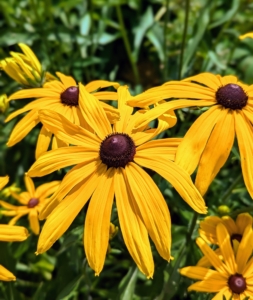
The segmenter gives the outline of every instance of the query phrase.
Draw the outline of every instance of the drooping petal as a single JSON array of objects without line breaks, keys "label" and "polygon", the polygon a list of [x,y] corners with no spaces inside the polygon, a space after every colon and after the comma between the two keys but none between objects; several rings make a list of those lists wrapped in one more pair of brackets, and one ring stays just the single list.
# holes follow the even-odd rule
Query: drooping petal
[{"label": "drooping petal", "polygon": [[98,184],[96,189],[93,194],[90,201],[85,221],[84,234],[84,246],[87,259],[90,266],[95,272],[95,276],[98,276],[103,268],[106,255],[108,247],[110,226],[110,220],[112,207],[114,196],[114,185],[113,178],[115,170],[114,168],[109,168],[106,172],[101,178]]},{"label": "drooping petal", "polygon": [[175,162],[184,169],[190,174],[192,174],[196,168],[199,162],[208,140],[213,129],[219,117],[221,110],[216,106],[214,106],[200,116],[192,125],[188,131],[185,135],[177,150]]},{"label": "drooping petal", "polygon": [[168,261],[170,260],[171,236],[171,222],[169,210],[167,205],[160,191],[156,185],[150,177],[144,170],[134,163],[129,163],[125,168],[127,188],[132,196],[132,200],[136,209],[141,217],[145,226],[159,253],[162,257]]},{"label": "drooping petal", "polygon": [[79,86],[79,92],[80,90],[79,99],[79,106],[81,110],[83,116],[89,124],[94,130],[100,139],[103,140],[106,136],[112,132],[111,126],[109,121],[98,99],[91,94],[87,92],[87,91],[84,86],[80,83]]},{"label": "drooping petal", "polygon": [[7,144],[7,146],[11,147],[23,139],[39,122],[39,119],[37,110],[31,110],[30,112],[17,123],[13,129]]},{"label": "drooping petal", "polygon": [[27,173],[25,173],[24,180],[26,188],[29,193],[32,199],[33,196],[34,198],[35,191],[35,187],[33,182],[31,178],[29,177]]},{"label": "drooping petal", "polygon": [[0,280],[3,281],[15,281],[16,279],[15,275],[8,270],[4,267],[1,264],[0,267]]},{"label": "drooping petal", "polygon": [[147,231],[139,214],[135,207],[126,185],[123,173],[124,173],[124,169],[118,167],[115,172],[114,180],[115,184],[115,189],[116,201],[118,212],[120,226],[124,240],[130,254],[134,260],[141,272],[145,274],[148,278],[152,278],[154,271],[154,264]]},{"label": "drooping petal", "polygon": [[230,236],[225,226],[221,223],[219,223],[216,228],[216,232],[218,241],[219,248],[223,257],[224,261],[226,264],[231,275],[236,273],[236,263],[235,258],[230,239]]},{"label": "drooping petal", "polygon": [[174,186],[174,187],[183,199],[196,211],[200,213],[206,213],[207,211],[204,200],[194,185],[189,174],[185,172],[185,170],[171,161],[162,156],[144,157],[138,152],[135,155],[134,160],[136,163],[144,167],[152,169],[163,177]]},{"label": "drooping petal", "polygon": [[104,176],[105,170],[102,164],[97,171],[77,184],[65,198],[59,204],[52,212],[48,217],[42,229],[39,239],[37,249],[37,254],[43,253],[49,249],[64,233],[69,227],[77,215],[84,206],[96,188],[98,184],[100,176]]},{"label": "drooping petal", "polygon": [[55,171],[61,168],[74,165],[81,163],[94,161],[98,159],[98,153],[89,151],[87,151],[87,148],[79,146],[75,146],[71,147],[65,147],[52,150],[41,155],[35,163],[31,167],[28,172],[28,175],[32,177],[40,177],[46,175]]},{"label": "drooping petal", "polygon": [[253,150],[253,131],[252,126],[249,121],[243,114],[240,110],[236,110],[235,121],[235,127],[238,144],[240,152],[241,162],[242,171],[245,184],[250,195],[253,197],[253,154],[252,156]]},{"label": "drooping petal", "polygon": [[[213,180],[216,176],[220,169],[224,165],[228,158],[232,148],[234,141],[235,134],[234,121],[234,117],[233,113],[226,109],[220,111],[219,118],[207,142],[201,157],[199,163],[195,184],[200,193],[204,195],[208,189],[209,186]],[[197,135],[200,130],[196,133]]]},{"label": "drooping petal", "polygon": [[50,142],[51,142],[52,133],[45,128],[45,126],[42,126],[41,130],[38,137],[37,142],[35,155],[36,159],[38,159],[40,155],[44,153],[48,150]]},{"label": "drooping petal", "polygon": [[98,149],[100,141],[96,135],[86,130],[79,126],[72,123],[68,120],[62,115],[50,110],[39,110],[39,116],[41,121],[47,130],[51,131],[53,133],[60,139],[70,144],[84,146],[91,150]]},{"label": "drooping petal", "polygon": [[19,226],[14,226],[1,224],[0,227],[0,241],[10,242],[21,241],[25,240],[29,235],[27,230],[25,227]]},{"label": "drooping petal", "polygon": [[0,190],[7,184],[9,180],[9,176],[2,176],[4,177],[0,177]]},{"label": "drooping petal", "polygon": [[38,235],[40,231],[40,226],[38,218],[38,213],[36,209],[30,209],[29,216],[28,215],[29,219],[30,226],[32,230],[35,235]]}]

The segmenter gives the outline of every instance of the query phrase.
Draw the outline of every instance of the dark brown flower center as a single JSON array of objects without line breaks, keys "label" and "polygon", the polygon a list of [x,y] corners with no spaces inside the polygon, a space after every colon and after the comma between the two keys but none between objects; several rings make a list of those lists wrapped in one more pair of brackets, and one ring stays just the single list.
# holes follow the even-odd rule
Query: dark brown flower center
[{"label": "dark brown flower center", "polygon": [[129,162],[133,161],[134,156],[136,152],[135,144],[134,143],[132,139],[127,134],[121,133],[113,133],[105,138],[101,144],[100,149],[100,157],[103,163],[110,167],[118,168],[119,167],[125,167]]},{"label": "dark brown flower center", "polygon": [[242,236],[241,234],[232,234],[230,239],[232,244],[233,239],[234,240],[238,240],[236,241],[241,242]]},{"label": "dark brown flower center", "polygon": [[236,274],[238,273],[235,274],[230,276],[228,280],[228,285],[230,289],[231,289],[233,293],[239,294],[243,293],[246,289],[246,287],[247,287],[245,278],[240,274]]},{"label": "dark brown flower center", "polygon": [[62,103],[67,105],[70,106],[76,106],[78,105],[79,93],[79,88],[75,86],[72,86],[68,88],[62,93],[61,92],[60,98]]},{"label": "dark brown flower center", "polygon": [[236,84],[228,84],[226,85],[221,87],[217,90],[216,95],[216,99],[219,104],[226,108],[229,108],[234,110],[238,109],[242,109],[247,103],[248,97],[244,90],[243,91],[242,87]]},{"label": "dark brown flower center", "polygon": [[39,199],[37,198],[31,198],[28,203],[27,206],[28,208],[32,208],[38,205],[39,203]]}]

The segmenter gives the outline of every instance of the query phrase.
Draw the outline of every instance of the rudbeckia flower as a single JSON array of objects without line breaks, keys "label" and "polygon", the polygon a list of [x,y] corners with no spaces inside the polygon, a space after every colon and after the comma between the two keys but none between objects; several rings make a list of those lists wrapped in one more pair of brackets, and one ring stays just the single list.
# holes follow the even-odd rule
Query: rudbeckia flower
[{"label": "rudbeckia flower", "polygon": [[253,299],[253,261],[251,257],[253,247],[252,246],[252,229],[251,225],[248,225],[244,232],[243,236],[236,255],[234,253],[231,245],[230,236],[225,226],[221,223],[216,226],[216,234],[222,255],[222,259],[207,245],[203,239],[199,238],[197,240],[197,244],[203,253],[208,259],[214,269],[205,268],[196,266],[185,267],[180,270],[180,274],[199,281],[191,285],[188,289],[188,291],[194,291],[212,293],[217,293],[211,300],[217,300],[230,299],[242,300],[249,296],[249,299]]},{"label": "rudbeckia flower", "polygon": [[[2,224],[0,224],[0,241],[3,242],[7,242],[24,241],[28,236],[29,235],[27,229],[23,227],[19,226],[13,226]],[[15,275],[5,268],[4,266],[0,265],[0,280],[7,281],[11,281],[16,280],[16,279]],[[9,180],[9,176],[3,176],[5,177],[0,177],[0,190],[7,184]]]},{"label": "rudbeckia flower", "polygon": [[[247,213],[242,213],[237,216],[235,221],[229,216],[224,216],[220,218],[216,216],[209,216],[199,223],[199,233],[202,238],[209,243],[214,244],[219,246],[216,230],[217,225],[221,223],[225,226],[230,236],[230,240],[232,245],[235,252],[237,252],[239,244],[246,229],[249,224],[252,228],[253,221],[252,216]],[[197,265],[202,266],[209,266],[210,261],[205,257],[201,258]],[[215,252],[219,255],[221,255],[219,247]]]},{"label": "rudbeckia flower", "polygon": [[57,189],[59,187],[60,181],[54,181],[40,185],[39,187],[35,188],[34,184],[31,178],[26,174],[25,175],[24,180],[27,191],[18,194],[10,190],[11,196],[23,205],[21,206],[15,206],[9,203],[0,200],[0,205],[6,210],[1,210],[0,214],[8,216],[14,216],[9,223],[9,225],[14,225],[19,219],[25,215],[28,215],[30,226],[34,234],[38,235],[40,231],[40,227],[39,222],[38,215],[43,206],[47,201],[49,196],[53,194]]},{"label": "rudbeckia flower", "polygon": [[[136,128],[144,126],[170,109],[176,109],[194,106],[203,107],[209,107],[192,125],[184,137],[178,149],[175,162],[191,174],[192,174],[198,166],[195,184],[202,195],[204,195],[212,181],[226,161],[229,155],[236,135],[240,152],[241,160],[241,166],[245,184],[250,195],[253,197],[253,129],[252,125],[253,115],[253,85],[249,86],[241,83],[235,76],[226,76],[214,75],[210,73],[204,73],[176,82],[169,82],[159,87],[151,89],[143,94],[141,100],[135,99],[128,101],[130,105],[139,106],[146,105],[163,98],[183,98],[183,100],[170,101],[159,106],[142,115],[136,122]],[[184,98],[199,99],[197,100],[189,100]]]},{"label": "rudbeckia flower", "polygon": [[[25,89],[19,91],[13,94],[9,97],[8,101],[29,98],[39,98],[39,99],[32,101],[22,108],[9,115],[5,121],[8,122],[17,116],[23,113],[28,112],[16,125],[12,131],[7,145],[12,146],[24,138],[40,121],[38,115],[38,109],[47,109],[54,110],[63,115],[72,122],[80,126],[79,90],[76,81],[71,77],[58,72],[56,73],[60,80],[61,81],[56,80],[45,84],[43,88]],[[116,82],[112,82],[101,80],[97,80],[91,82],[86,85],[86,89],[100,100],[117,100],[117,93],[108,91],[96,91],[102,88],[113,86],[116,88],[120,85]],[[47,150],[51,141],[52,133],[47,130],[42,126],[38,139],[36,149],[36,158]],[[118,114],[115,108],[105,103],[101,103],[112,123],[118,118]],[[58,139],[53,139],[53,149],[58,147],[65,146],[67,144]],[[92,131],[93,129],[88,125],[86,121],[82,119],[82,126],[87,129]]]},{"label": "rudbeckia flower", "polygon": [[160,191],[152,179],[142,167],[152,169],[171,183],[186,202],[195,210],[200,213],[207,213],[204,201],[192,182],[190,176],[180,167],[173,162],[175,151],[181,139],[174,139],[152,140],[160,131],[159,127],[151,129],[143,128],[138,132],[132,132],[135,121],[141,112],[137,112],[132,115],[133,109],[124,104],[131,97],[126,87],[119,87],[118,92],[118,106],[121,118],[112,127],[98,99],[89,93],[83,85],[79,84],[80,97],[79,102],[83,117],[94,129],[95,133],[90,132],[80,126],[73,124],[63,116],[52,111],[43,110],[39,112],[40,118],[45,127],[63,140],[75,146],[53,150],[41,155],[28,172],[30,176],[43,176],[66,166],[75,165],[65,176],[59,188],[40,214],[40,218],[47,218],[39,238],[37,250],[38,254],[46,251],[63,235],[85,204],[90,200],[84,226],[84,246],[88,263],[98,276],[103,267],[108,246],[111,211],[115,197],[121,231],[127,248],[139,268],[148,278],[153,276],[154,264],[148,236],[152,239],[159,254],[168,261],[170,260],[171,230],[171,222],[168,207]]},{"label": "rudbeckia flower", "polygon": [[48,72],[44,71],[38,59],[31,49],[26,45],[20,42],[19,46],[24,54],[16,52],[10,52],[11,56],[13,56],[0,61],[0,68],[9,76],[17,82],[22,85],[26,87],[36,87],[43,86],[44,82],[55,80],[55,77]]}]

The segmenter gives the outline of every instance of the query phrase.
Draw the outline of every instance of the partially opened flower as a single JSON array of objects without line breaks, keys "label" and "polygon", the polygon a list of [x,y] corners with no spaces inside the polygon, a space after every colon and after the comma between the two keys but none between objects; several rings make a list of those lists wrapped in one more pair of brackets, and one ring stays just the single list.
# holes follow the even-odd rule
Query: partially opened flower
[{"label": "partially opened flower", "polygon": [[185,267],[180,270],[180,274],[199,281],[189,286],[188,291],[194,291],[212,293],[218,293],[211,299],[216,300],[231,299],[243,300],[249,297],[249,299],[253,299],[253,258],[251,258],[253,246],[252,241],[252,226],[248,225],[245,230],[240,244],[239,245],[237,253],[235,254],[232,248],[229,234],[225,226],[221,223],[216,226],[216,233],[220,247],[220,250],[222,254],[222,258],[220,257],[207,245],[203,239],[199,238],[197,239],[197,243],[203,253],[208,259],[212,265],[213,269],[196,266]]},{"label": "partially opened flower", "polygon": [[127,248],[140,270],[148,277],[153,277],[154,264],[148,235],[152,239],[160,255],[166,260],[170,261],[171,229],[171,222],[168,207],[160,191],[152,179],[142,167],[150,168],[169,181],[189,205],[199,213],[206,213],[205,203],[193,184],[189,175],[172,161],[180,139],[150,140],[160,133],[160,127],[149,129],[144,127],[138,132],[132,132],[135,121],[141,112],[133,114],[133,109],[124,104],[131,97],[126,87],[120,87],[118,91],[119,97],[118,104],[121,118],[112,127],[102,107],[96,97],[87,92],[86,88],[81,83],[79,87],[80,95],[80,106],[83,116],[96,133],[92,133],[81,127],[73,124],[57,112],[42,110],[39,114],[42,122],[47,129],[51,131],[61,139],[75,146],[53,150],[41,155],[28,172],[29,176],[43,176],[66,166],[75,165],[66,175],[52,199],[40,214],[41,218],[47,218],[39,238],[37,252],[38,254],[46,251],[63,235],[85,204],[90,200],[85,221],[84,246],[89,265],[95,270],[95,274],[99,275],[103,267],[108,246],[111,211],[115,195],[115,198],[121,231]]},{"label": "partially opened flower", "polygon": [[[79,96],[79,89],[74,79],[59,72],[56,73],[60,80],[61,81],[56,80],[45,84],[43,88],[25,89],[19,91],[11,95],[8,100],[13,100],[29,98],[39,98],[31,102],[20,109],[10,114],[4,122],[8,122],[20,114],[28,112],[16,125],[12,131],[7,145],[12,146],[24,138],[40,121],[38,115],[38,109],[47,109],[54,110],[63,115],[72,122],[79,125],[82,121],[82,126],[87,129],[92,131],[85,119],[80,119]],[[119,83],[101,80],[97,80],[91,82],[86,85],[86,89],[100,100],[117,100],[117,93],[109,91],[98,91],[99,89],[114,86],[116,89],[119,85]],[[47,150],[51,141],[52,133],[42,126],[37,142],[36,153],[36,158]],[[101,101],[101,104],[105,110],[112,123],[118,118],[118,114],[115,108]],[[53,139],[53,148],[61,147],[67,144],[58,139]]]},{"label": "partially opened flower", "polygon": [[[239,82],[235,76],[226,76],[214,75],[210,73],[204,73],[176,82],[170,82],[146,92],[146,96],[140,101],[132,100],[128,101],[131,105],[140,106],[154,101],[153,96],[162,98],[183,98],[183,100],[170,101],[155,108],[140,116],[136,123],[137,128],[144,126],[170,109],[176,109],[194,106],[205,107],[210,107],[207,111],[203,112],[201,116],[194,122],[184,137],[178,149],[175,162],[191,174],[192,174],[198,166],[195,184],[202,195],[204,195],[212,181],[226,161],[229,155],[236,135],[240,152],[242,170],[245,184],[249,193],[253,197],[253,129],[252,125],[253,115],[253,85],[248,86]],[[186,98],[199,99],[197,100],[184,99]]]},{"label": "partially opened flower", "polygon": [[25,175],[24,179],[25,185],[27,190],[19,194],[16,193],[11,190],[10,191],[11,196],[23,205],[21,206],[16,206],[4,201],[0,200],[0,205],[6,210],[1,210],[1,215],[11,216],[13,217],[9,223],[10,225],[14,225],[19,219],[25,215],[28,215],[30,226],[34,234],[38,235],[40,231],[40,227],[39,222],[38,215],[43,206],[47,203],[48,197],[52,195],[57,189],[59,187],[60,181],[54,181],[40,185],[39,187],[35,188],[34,184],[31,178],[26,174]]},{"label": "partially opened flower", "polygon": [[0,61],[0,68],[13,79],[20,84],[26,87],[38,87],[43,86],[44,83],[48,81],[55,80],[55,77],[48,72],[44,71],[41,64],[36,56],[30,48],[26,45],[22,43],[18,43],[19,46],[23,52],[23,53],[14,52],[10,52],[12,57],[9,57]]},{"label": "partially opened flower", "polygon": [[[27,229],[23,227],[19,226],[13,226],[2,224],[0,224],[0,241],[3,242],[7,242],[24,241],[28,236],[29,235]],[[16,280],[16,279],[15,275],[5,268],[4,266],[0,265],[0,280],[7,281],[11,281]],[[0,177],[0,190],[7,184],[9,180],[9,176],[3,176],[5,177]]]}]

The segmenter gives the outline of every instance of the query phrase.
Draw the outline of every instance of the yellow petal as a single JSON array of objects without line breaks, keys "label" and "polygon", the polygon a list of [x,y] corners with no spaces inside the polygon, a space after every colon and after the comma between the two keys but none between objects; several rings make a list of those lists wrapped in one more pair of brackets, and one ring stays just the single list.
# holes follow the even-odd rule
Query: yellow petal
[{"label": "yellow petal", "polygon": [[252,216],[248,213],[242,213],[238,215],[236,219],[236,225],[238,229],[238,233],[242,235],[244,232],[247,226],[250,225],[252,226],[253,221]]},{"label": "yellow petal", "polygon": [[238,229],[235,222],[231,217],[227,216],[223,216],[222,219],[222,223],[224,224],[228,231],[230,235],[238,233]]},{"label": "yellow petal", "polygon": [[119,83],[115,82],[108,81],[102,80],[94,80],[85,85],[86,90],[89,92],[93,92],[103,88],[109,87],[113,86],[116,90],[119,86]]},{"label": "yellow petal", "polygon": [[167,158],[165,159],[174,160],[175,156],[178,146],[182,140],[181,138],[166,138],[159,140],[159,139],[147,142],[136,148],[136,152],[142,156],[147,158],[151,157],[155,152],[157,156],[162,156]]},{"label": "yellow petal", "polygon": [[29,98],[34,98],[49,97],[53,100],[52,101],[56,99],[60,100],[59,96],[59,92],[50,89],[44,88],[33,88],[31,89],[23,89],[14,93],[9,97],[8,96],[8,101],[15,100],[17,100]]},{"label": "yellow petal", "polygon": [[104,91],[101,91],[92,93],[97,99],[102,100],[114,100],[114,101],[118,100],[118,96],[117,92]]},{"label": "yellow petal", "polygon": [[229,276],[229,273],[226,266],[221,260],[217,254],[209,247],[203,239],[199,238],[197,238],[196,242],[202,252],[212,264],[213,267],[221,274],[225,276]]},{"label": "yellow petal", "polygon": [[69,89],[68,88],[73,86],[77,86],[77,84],[75,80],[74,81],[73,77],[64,75],[63,73],[57,72],[56,73],[57,77],[59,77],[65,88],[65,89]]},{"label": "yellow petal", "polygon": [[11,274],[11,272],[1,265],[0,266],[0,280],[3,281],[15,281],[16,279],[16,278],[12,272]]},{"label": "yellow petal", "polygon": [[41,130],[38,137],[37,142],[35,154],[36,159],[38,159],[41,154],[45,153],[48,149],[49,145],[51,141],[52,133],[45,128],[45,126],[42,126]]},{"label": "yellow petal", "polygon": [[199,233],[202,238],[209,243],[217,244],[216,228],[217,224],[221,223],[222,222],[221,218],[220,218],[216,216],[209,216],[204,219],[204,220],[200,222],[199,227],[200,225]]},{"label": "yellow petal", "polygon": [[[210,262],[206,256],[203,256],[197,263],[196,265],[200,267],[209,268],[213,267],[212,266],[212,263]],[[216,248],[214,252],[220,257],[221,261],[223,258],[221,254],[221,252],[219,248],[217,250]]]},{"label": "yellow petal", "polygon": [[29,235],[27,229],[24,227],[18,226],[14,226],[1,224],[0,227],[0,241],[11,242],[17,241],[21,241],[26,240],[26,239]]},{"label": "yellow petal", "polygon": [[9,176],[2,176],[4,177],[0,177],[0,190],[7,184],[9,180]]},{"label": "yellow petal", "polygon": [[234,84],[238,83],[238,80],[236,76],[230,75],[226,75],[228,76],[221,77],[221,81],[223,85],[223,86],[229,84],[233,84],[234,82]]},{"label": "yellow petal", "polygon": [[35,198],[43,199],[48,197],[54,193],[58,188],[61,182],[62,181],[53,181],[41,185],[36,189],[35,194]]},{"label": "yellow petal", "polygon": [[185,267],[179,270],[180,274],[189,278],[197,280],[222,280],[222,281],[226,280],[226,276],[225,276],[221,274],[215,270],[212,270],[207,268],[196,266],[188,266],[190,267]]},{"label": "yellow petal", "polygon": [[40,234],[37,249],[37,254],[43,253],[49,249],[65,232],[69,227],[77,215],[84,206],[96,188],[99,181],[99,176],[103,176],[105,172],[104,165],[101,165],[96,172],[84,180],[78,183],[64,199],[59,204],[52,212],[48,217],[44,225]]},{"label": "yellow petal", "polygon": [[219,78],[215,75],[211,73],[206,73],[208,72],[204,73],[203,73],[184,79],[184,81],[192,81],[200,83],[205,85],[209,87],[214,91],[216,92],[221,85]]},{"label": "yellow petal", "polygon": [[84,129],[79,126],[74,124],[68,120],[62,115],[50,110],[39,110],[39,116],[41,121],[47,130],[53,133],[60,139],[70,144],[77,145],[85,146],[89,149],[94,149],[99,150],[99,145],[101,141],[98,139],[96,135]]},{"label": "yellow petal", "polygon": [[25,44],[21,43],[18,44],[20,48],[21,48],[23,52],[32,63],[34,68],[40,73],[42,72],[42,68],[40,63],[33,51]]},{"label": "yellow petal", "polygon": [[69,166],[75,165],[81,163],[87,163],[98,159],[98,153],[94,152],[87,151],[87,148],[79,146],[75,146],[71,147],[66,147],[60,148],[47,152],[40,156],[36,162],[32,165],[27,174],[32,177],[40,177],[53,172],[59,169]]},{"label": "yellow petal", "polygon": [[30,193],[32,199],[32,197],[34,197],[35,192],[35,188],[34,184],[32,180],[28,175],[26,172],[24,178],[26,188],[29,193]]},{"label": "yellow petal", "polygon": [[148,157],[143,157],[137,152],[135,155],[134,160],[136,163],[144,167],[152,169],[163,177],[174,186],[174,187],[183,199],[196,211],[200,213],[205,213],[207,212],[204,200],[203,199],[194,185],[192,181],[190,176],[182,168],[171,161],[166,159],[166,158],[155,156],[147,158]]},{"label": "yellow petal", "polygon": [[106,136],[112,132],[111,126],[109,121],[98,99],[91,94],[88,93],[84,86],[80,83],[79,86],[79,106],[83,116],[89,124],[94,130],[100,139],[103,140]]},{"label": "yellow petal", "polygon": [[235,121],[235,127],[238,144],[240,152],[242,172],[243,172],[243,176],[245,184],[250,195],[253,197],[253,155],[252,157],[253,149],[253,137],[252,126],[249,121],[245,117],[241,111],[237,110],[236,112]]},{"label": "yellow petal", "polygon": [[38,213],[36,209],[31,209],[30,208],[29,219],[30,226],[32,230],[35,235],[38,235],[40,231],[40,226],[38,218]]},{"label": "yellow petal", "polygon": [[[225,280],[206,280],[194,283],[188,289],[188,291],[194,291],[210,293],[220,292],[221,289],[228,289],[227,284],[227,279],[223,279]],[[223,300],[223,298],[219,298],[222,300]],[[229,299],[228,297],[227,299]]]},{"label": "yellow petal", "polygon": [[237,267],[236,265],[235,258],[230,239],[230,236],[225,226],[221,223],[219,223],[216,228],[216,232],[218,241],[218,244],[220,248],[221,253],[230,273],[231,274],[235,274],[236,272]]},{"label": "yellow petal", "polygon": [[139,213],[134,204],[132,198],[129,194],[129,190],[127,189],[123,173],[124,173],[124,168],[118,168],[115,172],[115,178],[114,176],[115,186],[116,204],[117,206],[120,226],[124,240],[130,254],[134,260],[141,272],[145,274],[148,278],[152,278],[154,271],[154,264],[147,231],[139,214]]},{"label": "yellow petal", "polygon": [[18,122],[12,131],[8,142],[7,145],[8,146],[10,147],[14,145],[24,138],[39,122],[38,114],[36,110],[32,110],[24,117]]},{"label": "yellow petal", "polygon": [[249,38],[253,38],[253,32],[250,32],[239,36],[240,39],[242,40],[249,37]]},{"label": "yellow petal", "polygon": [[87,213],[85,221],[84,234],[84,243],[85,251],[88,262],[90,266],[95,272],[95,276],[97,277],[103,268],[106,255],[108,247],[110,226],[110,220],[112,207],[114,196],[114,190],[113,179],[115,168],[109,168],[99,181],[97,187],[92,196],[89,204]]},{"label": "yellow petal", "polygon": [[[208,189],[209,186],[219,171],[223,166],[227,160],[231,151],[234,141],[235,134],[234,123],[234,117],[233,113],[226,109],[220,110],[220,115],[207,143],[202,154],[199,164],[196,177],[195,184],[200,193],[204,195]],[[198,134],[199,132],[195,133]]]},{"label": "yellow petal", "polygon": [[196,168],[200,160],[202,154],[205,148],[207,142],[221,112],[217,106],[214,106],[200,116],[192,125],[184,137],[177,150],[175,162],[184,169],[190,174],[192,174]]},{"label": "yellow petal", "polygon": [[119,121],[120,117],[118,110],[112,106],[108,104],[101,101],[100,103],[105,112],[106,115],[110,123],[113,124]]}]

